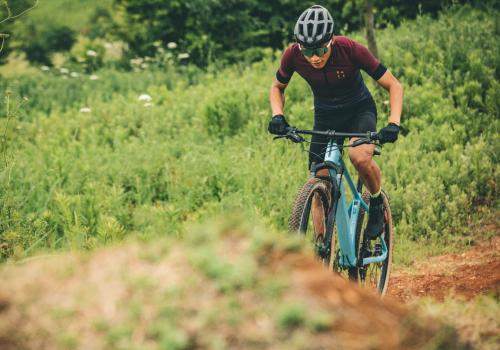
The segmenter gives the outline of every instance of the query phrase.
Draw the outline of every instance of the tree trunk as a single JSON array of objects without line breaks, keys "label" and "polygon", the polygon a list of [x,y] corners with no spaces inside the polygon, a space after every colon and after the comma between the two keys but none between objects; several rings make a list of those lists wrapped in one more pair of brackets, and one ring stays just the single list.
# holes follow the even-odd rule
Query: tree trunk
[{"label": "tree trunk", "polygon": [[363,12],[365,27],[366,38],[368,43],[368,47],[371,52],[378,58],[378,52],[375,35],[374,23],[373,4],[373,0],[364,0],[364,7]]}]

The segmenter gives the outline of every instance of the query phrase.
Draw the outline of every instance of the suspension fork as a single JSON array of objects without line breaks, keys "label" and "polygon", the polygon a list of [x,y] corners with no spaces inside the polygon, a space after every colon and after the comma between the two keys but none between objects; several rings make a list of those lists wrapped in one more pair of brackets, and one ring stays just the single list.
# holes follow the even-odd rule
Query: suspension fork
[{"label": "suspension fork", "polygon": [[327,219],[326,234],[323,254],[324,254],[323,258],[327,261],[330,261],[332,251],[331,250],[331,246],[333,238],[333,230],[335,223],[336,214],[340,193],[340,189],[338,185],[336,177],[332,177],[332,184],[331,191],[332,205],[329,210]]}]

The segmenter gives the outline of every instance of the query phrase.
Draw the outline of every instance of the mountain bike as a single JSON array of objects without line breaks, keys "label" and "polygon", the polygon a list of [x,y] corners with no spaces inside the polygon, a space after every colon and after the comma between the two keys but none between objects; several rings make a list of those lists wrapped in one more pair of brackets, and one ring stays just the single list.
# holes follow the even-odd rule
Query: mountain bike
[{"label": "mountain bike", "polygon": [[[289,231],[294,233],[299,232],[309,239],[314,248],[316,254],[323,263],[345,277],[376,290],[382,295],[386,293],[388,284],[392,258],[393,231],[391,211],[387,194],[382,191],[384,220],[383,231],[375,240],[365,237],[364,233],[368,219],[369,201],[369,192],[362,193],[363,184],[360,177],[355,185],[343,160],[343,150],[347,147],[354,147],[364,144],[376,144],[378,137],[377,132],[357,133],[342,133],[331,130],[327,131],[301,130],[290,126],[286,134],[274,138],[286,138],[296,143],[301,143],[307,141],[300,135],[318,135],[325,136],[330,140],[326,145],[324,162],[311,164],[311,177],[298,191],[289,221]],[[337,144],[337,138],[360,138],[349,145]],[[320,169],[328,169],[328,176],[317,176]],[[377,144],[373,155],[380,155],[381,151]],[[349,191],[345,191],[345,182]]]}]

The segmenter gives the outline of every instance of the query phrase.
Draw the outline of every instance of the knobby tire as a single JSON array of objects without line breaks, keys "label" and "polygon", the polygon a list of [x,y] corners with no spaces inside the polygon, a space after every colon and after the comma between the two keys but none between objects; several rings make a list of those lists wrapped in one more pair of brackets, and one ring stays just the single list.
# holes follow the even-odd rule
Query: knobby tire
[{"label": "knobby tire", "polygon": [[[289,221],[288,229],[290,233],[302,233],[309,241],[315,245],[315,252],[319,255],[317,250],[318,246],[326,236],[328,214],[331,203],[331,191],[329,182],[318,178],[310,178],[299,190],[295,199],[291,215]],[[315,230],[314,223],[312,222],[312,203],[315,196],[318,198],[323,212],[320,218],[324,229],[323,235],[319,235]],[[323,257],[319,256],[325,264],[329,264],[330,257]]]}]

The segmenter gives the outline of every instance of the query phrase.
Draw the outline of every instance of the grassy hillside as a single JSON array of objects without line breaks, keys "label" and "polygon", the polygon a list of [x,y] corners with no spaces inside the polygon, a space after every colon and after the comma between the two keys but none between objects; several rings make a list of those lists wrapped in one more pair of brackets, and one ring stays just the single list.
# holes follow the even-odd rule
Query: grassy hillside
[{"label": "grassy hillside", "polygon": [[[186,224],[221,213],[239,212],[250,220],[259,219],[278,229],[284,229],[296,189],[307,178],[306,155],[298,146],[283,142],[273,142],[266,130],[269,113],[267,97],[270,83],[278,63],[279,53],[265,61],[250,66],[230,67],[216,73],[195,71],[184,65],[170,72],[146,68],[139,72],[119,72],[109,69],[96,72],[94,77],[82,73],[75,77],[53,70],[0,81],[4,97],[0,106],[4,117],[0,119],[2,167],[0,174],[0,256],[22,258],[37,252],[62,248],[87,249],[132,237],[148,239],[162,235],[182,236]],[[468,225],[485,213],[498,211],[497,181],[500,173],[498,158],[500,111],[499,67],[500,49],[495,40],[499,32],[496,12],[487,13],[459,6],[443,15],[438,21],[425,17],[378,33],[382,60],[404,84],[406,97],[403,124],[410,131],[395,144],[386,146],[379,161],[384,175],[384,187],[390,193],[399,241],[422,240],[461,245],[473,241]],[[296,75],[287,90],[287,114],[291,123],[301,127],[312,127],[312,97],[307,85]],[[368,79],[379,108],[379,126],[383,126],[388,111],[387,96]],[[140,94],[150,94],[152,102],[138,100]]]}]

